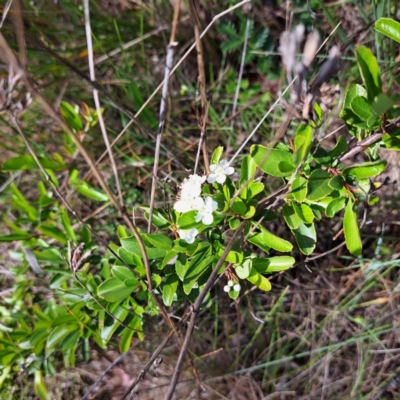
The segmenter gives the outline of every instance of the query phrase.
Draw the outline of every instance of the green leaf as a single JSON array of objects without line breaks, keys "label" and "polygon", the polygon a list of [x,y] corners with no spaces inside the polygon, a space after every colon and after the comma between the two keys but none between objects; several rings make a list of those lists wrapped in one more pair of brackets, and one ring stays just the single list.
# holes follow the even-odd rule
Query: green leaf
[{"label": "green leaf", "polygon": [[363,81],[364,84],[367,90],[367,96],[368,99],[371,104],[375,97],[382,93],[382,84],[379,69],[378,63],[376,59],[371,50],[363,46],[359,46],[356,50],[356,55],[358,64]]},{"label": "green leaf", "polygon": [[400,43],[400,22],[394,20],[390,18],[380,18],[375,24],[374,28],[379,32],[394,40],[399,43]]},{"label": "green leaf", "polygon": [[66,122],[70,127],[76,131],[81,131],[83,128],[82,120],[81,119],[78,112],[75,111],[74,107],[73,107],[68,103],[64,101],[62,101],[60,105],[60,111]]},{"label": "green leaf", "polygon": [[306,223],[312,223],[314,219],[314,214],[312,210],[308,205],[304,203],[300,204],[295,202],[292,203],[293,208],[297,215],[300,219],[301,220]]},{"label": "green leaf", "polygon": [[131,269],[125,266],[118,265],[114,265],[112,268],[112,272],[114,276],[115,277],[125,283],[126,285],[130,287],[135,285],[138,283],[138,279]]},{"label": "green leaf", "polygon": [[335,199],[331,202],[330,202],[325,211],[327,217],[329,218],[333,218],[336,213],[340,211],[344,207],[345,203],[345,197],[341,197],[336,199]]},{"label": "green leaf", "polygon": [[292,154],[288,151],[280,149],[274,149],[268,148],[264,146],[258,145],[253,145],[250,150],[251,156],[260,169],[264,172],[270,175],[277,177],[282,177],[287,176],[291,174],[291,172],[281,172],[279,169],[279,164],[282,162],[288,163],[286,164],[291,165],[294,170],[295,168],[292,159]]},{"label": "green leaf", "polygon": [[190,263],[189,267],[184,277],[183,286],[185,294],[189,294],[194,286],[198,281],[200,277],[208,268],[212,263],[215,257],[211,256],[206,257],[206,255],[211,253],[207,251],[208,252],[203,252],[196,254]]},{"label": "green leaf", "polygon": [[346,92],[343,107],[339,115],[342,119],[343,117],[343,110],[351,108],[351,104],[354,98],[360,96],[366,97],[367,93],[363,86],[362,86],[358,84],[354,84],[349,87]]},{"label": "green leaf", "polygon": [[104,202],[109,200],[108,196],[102,191],[95,189],[87,183],[86,182],[82,182],[77,189],[77,192],[91,199],[98,201]]},{"label": "green leaf", "polygon": [[[170,224],[167,213],[162,209],[158,208],[154,208],[156,209],[153,209],[153,213],[152,224],[156,227],[161,229],[165,229],[169,227],[171,225]],[[145,211],[145,216],[147,220],[149,219],[149,215],[150,207],[142,206],[139,207]]]},{"label": "green leaf", "polygon": [[[19,156],[8,160],[4,162],[1,168],[3,172],[11,171],[32,170],[38,169],[39,167],[33,157],[29,155],[24,156]],[[52,161],[48,158],[38,157],[41,164],[45,169],[48,169],[58,171],[62,170],[66,168],[66,164],[64,163],[60,164],[60,163]]]},{"label": "green leaf", "polygon": [[253,182],[248,188],[248,198],[253,198],[264,190],[264,184],[260,182]]},{"label": "green leaf", "polygon": [[300,164],[305,158],[309,150],[312,141],[313,131],[310,125],[300,124],[296,132],[294,141],[295,147],[295,151],[293,155],[293,161],[296,166]]},{"label": "green leaf", "polygon": [[121,306],[116,307],[112,312],[112,315],[116,318],[111,318],[109,315],[105,320],[109,322],[104,325],[100,335],[103,343],[107,343],[111,338],[113,334],[118,328],[120,326],[120,322],[118,320],[123,322],[129,313],[127,306],[128,305],[125,301]]},{"label": "green leaf", "polygon": [[386,95],[382,93],[375,97],[372,106],[372,110],[376,117],[378,117],[382,116],[382,114],[386,112],[392,108],[394,104],[394,101]]},{"label": "green leaf", "polygon": [[264,277],[264,276],[260,274],[254,269],[253,269],[250,276],[246,279],[256,286],[265,291],[270,291],[271,289],[271,285],[268,279]]},{"label": "green leaf", "polygon": [[242,185],[245,185],[245,188],[241,191],[240,196],[243,199],[247,199],[250,197],[248,193],[249,192],[249,188],[252,183],[253,182],[257,166],[256,165],[253,159],[249,156],[245,156],[242,162],[240,179],[239,183],[239,187],[242,187]]},{"label": "green leaf", "polygon": [[270,273],[282,271],[287,269],[293,266],[295,262],[295,258],[288,256],[275,256],[277,257],[264,258],[258,257],[251,259],[253,268],[255,268],[257,272],[262,273]]},{"label": "green leaf", "polygon": [[310,255],[314,251],[316,244],[316,233],[314,224],[305,224],[302,221],[297,229],[292,229],[292,233],[294,234],[295,238],[301,252],[306,255]]},{"label": "green leaf", "polygon": [[19,241],[28,240],[31,236],[30,234],[26,233],[15,233],[13,234],[0,236],[0,242],[6,242]]},{"label": "green leaf", "polygon": [[75,331],[80,327],[76,324],[64,324],[62,325],[56,326],[51,332],[48,337],[46,344],[46,349],[51,350],[53,349],[68,336],[71,332]]},{"label": "green leaf", "polygon": [[298,176],[293,180],[291,187],[291,194],[293,195],[294,199],[301,203],[302,202],[303,202],[306,197],[307,193],[307,181],[304,177]]},{"label": "green leaf", "polygon": [[252,259],[245,259],[241,265],[236,265],[235,268],[235,272],[238,277],[238,278],[243,279],[249,278],[252,267]]},{"label": "green leaf", "polygon": [[[132,237],[121,239],[122,246],[127,252],[132,254],[142,259],[143,255],[140,246],[135,237]],[[164,258],[167,252],[165,249],[151,247],[145,246],[146,253],[149,259],[157,259]]]},{"label": "green leaf", "polygon": [[201,223],[199,221],[199,223],[195,221],[197,215],[197,211],[188,211],[190,212],[183,213],[177,220],[177,225],[179,229],[185,229],[183,230],[190,229],[196,227],[201,227]]},{"label": "green leaf", "polygon": [[320,169],[316,169],[310,174],[308,182],[308,192],[307,199],[312,201],[316,201],[321,199],[329,195],[333,190],[329,185],[329,180],[331,176],[327,171]]},{"label": "green leaf", "polygon": [[254,244],[258,245],[255,240],[255,239],[263,244],[263,247],[269,247],[281,252],[288,252],[293,249],[293,245],[288,241],[277,236],[273,234],[263,227],[264,226],[259,225],[258,228],[262,231],[258,233],[254,233],[249,236],[248,241]]},{"label": "green leaf", "polygon": [[370,178],[377,175],[381,174],[385,169],[387,162],[383,160],[377,160],[377,161],[362,163],[364,164],[355,165],[345,168],[342,172],[344,176],[351,176],[357,179],[363,179]]},{"label": "green leaf", "polygon": [[76,236],[73,228],[72,227],[68,214],[64,206],[61,206],[59,210],[61,219],[61,222],[69,239],[75,243],[77,242]]},{"label": "green leaf", "polygon": [[243,202],[243,200],[237,197],[236,199],[235,197],[234,203],[233,203],[231,208],[234,213],[240,215],[242,215],[246,213],[247,209],[246,205]]},{"label": "green leaf", "polygon": [[43,377],[42,372],[40,369],[35,369],[34,374],[34,381],[35,391],[41,400],[51,400],[51,398],[48,391]]},{"label": "green leaf", "polygon": [[371,106],[365,98],[361,96],[357,96],[352,100],[351,104],[351,108],[356,115],[361,119],[366,120],[370,117],[372,113],[372,110]]},{"label": "green leaf", "polygon": [[67,244],[68,241],[63,232],[61,229],[46,223],[38,226],[37,229],[45,235],[53,238],[63,244]]},{"label": "green leaf", "polygon": [[142,237],[149,242],[155,247],[160,249],[169,250],[172,248],[172,240],[167,237],[167,236],[160,234],[143,234]]},{"label": "green leaf", "polygon": [[325,149],[321,147],[317,147],[317,150],[313,152],[313,156],[316,162],[321,165],[323,166],[327,166],[331,164],[332,162],[332,160],[329,154]]},{"label": "green leaf", "polygon": [[288,204],[285,204],[282,209],[282,212],[285,220],[287,224],[291,229],[295,229],[298,228],[299,224],[300,224],[301,220],[295,211],[292,205]]},{"label": "green leaf", "polygon": [[343,226],[346,245],[351,254],[358,256],[362,253],[362,244],[360,236],[356,214],[353,209],[353,202],[349,199],[345,209]]},{"label": "green leaf", "polygon": [[130,348],[133,335],[135,333],[134,330],[129,329],[125,329],[121,337],[119,345],[120,350],[122,353],[126,353]]},{"label": "green leaf", "polygon": [[163,301],[166,306],[171,306],[173,299],[178,287],[179,280],[178,275],[174,274],[169,276],[168,277],[164,285],[163,284],[162,295]]},{"label": "green leaf", "polygon": [[332,189],[336,190],[340,190],[342,189],[344,184],[342,176],[338,175],[334,176],[329,180],[329,185]]},{"label": "green leaf", "polygon": [[334,160],[336,159],[347,152],[348,148],[348,145],[346,140],[343,136],[339,136],[339,137],[338,141],[333,149],[328,152],[329,156]]},{"label": "green leaf", "polygon": [[98,288],[98,295],[104,299],[109,302],[119,302],[126,299],[135,289],[135,287],[130,287],[126,286],[124,282],[115,277],[111,277],[103,282]]},{"label": "green leaf", "polygon": [[220,146],[216,148],[211,158],[210,165],[218,164],[222,156],[224,148],[221,146]]}]

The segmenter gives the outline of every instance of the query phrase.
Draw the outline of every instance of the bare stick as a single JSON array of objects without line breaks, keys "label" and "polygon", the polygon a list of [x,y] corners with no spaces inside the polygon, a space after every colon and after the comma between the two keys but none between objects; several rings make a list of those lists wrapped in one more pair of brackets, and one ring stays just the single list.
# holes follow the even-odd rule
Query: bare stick
[{"label": "bare stick", "polygon": [[167,101],[169,82],[169,75],[173,64],[175,49],[178,43],[175,40],[178,24],[177,24],[179,16],[180,5],[181,1],[180,0],[175,3],[174,13],[171,36],[169,45],[167,47],[166,63],[164,73],[164,77],[160,107],[158,131],[156,139],[156,146],[155,150],[153,171],[149,213],[148,226],[148,234],[151,230],[153,216],[157,178],[161,143],[162,135],[165,123],[167,105]]},{"label": "bare stick", "polygon": [[[200,31],[193,0],[188,1],[191,21],[194,29],[196,52],[197,52],[198,72],[199,70],[198,82],[200,90],[201,102],[201,114],[199,119],[200,133],[199,149],[202,148],[205,171],[207,175],[210,173],[209,168],[209,164],[207,150],[207,128],[208,112],[206,88],[206,80],[204,64],[203,50],[201,40]],[[198,164],[200,151],[198,150],[195,164],[194,173],[196,173]]]},{"label": "bare stick", "polygon": [[243,221],[233,234],[222,255],[204,286],[204,287],[191,308],[191,316],[183,344],[181,349],[167,393],[164,398],[164,400],[170,400],[174,394],[175,388],[179,378],[183,364],[190,342],[194,329],[196,319],[202,303],[205,297],[212,288],[218,275],[219,270],[235,242],[237,238],[244,228],[247,221]]},{"label": "bare stick", "polygon": [[1,29],[6,18],[9,10],[11,6],[13,0],[7,0],[7,2],[5,6],[4,7],[2,17],[0,23],[0,29]]},{"label": "bare stick", "polygon": [[111,51],[105,55],[101,56],[94,60],[94,64],[96,65],[103,62],[108,59],[118,54],[123,50],[125,50],[135,45],[140,43],[144,40],[168,28],[168,25],[163,25],[147,33],[140,37],[130,41],[122,45],[121,47]]},{"label": "bare stick", "polygon": [[[234,116],[236,112],[238,99],[240,91],[240,87],[243,73],[245,59],[246,57],[248,41],[249,37],[250,25],[250,16],[247,20],[244,41],[243,45],[241,61],[240,65],[238,78],[237,83],[234,100],[232,110],[232,117],[230,125],[230,130],[232,133],[234,125],[234,120],[233,116]],[[227,147],[229,147],[228,144]]]},{"label": "bare stick", "polygon": [[[99,124],[108,153],[116,184],[117,188],[118,195],[121,207],[123,208],[124,204],[122,194],[117,168],[115,162],[111,148],[101,109],[98,91],[96,88],[93,88],[93,96],[98,117]],[[88,59],[90,75],[90,79],[95,83],[95,74],[93,54],[93,50],[90,19],[89,0],[83,0],[85,23],[86,38],[87,42]]]}]

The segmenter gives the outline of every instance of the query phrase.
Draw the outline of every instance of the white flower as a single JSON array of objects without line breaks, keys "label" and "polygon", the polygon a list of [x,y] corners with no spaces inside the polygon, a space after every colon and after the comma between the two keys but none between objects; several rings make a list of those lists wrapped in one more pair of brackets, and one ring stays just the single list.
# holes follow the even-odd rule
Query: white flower
[{"label": "white flower", "polygon": [[240,292],[241,288],[241,285],[240,284],[236,284],[233,286],[233,290],[237,292]]},{"label": "white flower", "polygon": [[213,220],[213,216],[212,213],[218,208],[218,204],[210,197],[206,197],[205,201],[202,200],[204,199],[198,198],[196,199],[196,203],[194,204],[195,208],[198,212],[196,218],[196,222],[202,221],[203,225],[208,225],[212,224]]},{"label": "white flower", "polygon": [[234,286],[234,282],[231,280],[229,280],[227,284],[228,286],[233,287]]},{"label": "white flower", "polygon": [[228,293],[230,291],[231,287],[227,285],[225,285],[223,289],[224,291]]},{"label": "white flower", "polygon": [[177,201],[174,205],[174,210],[179,211],[177,212],[184,213],[193,210],[193,201],[196,199],[194,198],[188,198],[184,199],[181,199]]},{"label": "white flower", "polygon": [[218,182],[218,183],[222,184],[226,181],[226,176],[234,173],[234,168],[229,166],[229,163],[225,160],[221,160],[218,164],[214,164],[210,166],[210,170],[211,172],[206,180],[210,183]]},{"label": "white flower", "polygon": [[198,233],[198,230],[195,228],[187,230],[178,230],[179,237],[187,242],[188,244],[192,244],[194,241]]},{"label": "white flower", "polygon": [[181,193],[180,198],[182,199],[199,197],[201,193],[201,185],[205,182],[206,178],[205,176],[202,177],[198,175],[190,175],[189,178],[185,179],[181,186]]}]

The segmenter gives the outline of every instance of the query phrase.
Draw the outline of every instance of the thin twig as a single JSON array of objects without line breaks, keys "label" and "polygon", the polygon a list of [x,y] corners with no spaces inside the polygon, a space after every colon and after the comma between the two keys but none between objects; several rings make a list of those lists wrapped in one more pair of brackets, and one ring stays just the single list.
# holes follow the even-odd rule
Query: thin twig
[{"label": "thin twig", "polygon": [[13,0],[7,0],[7,2],[5,6],[4,7],[1,21],[0,22],[0,29],[1,29],[6,18],[11,5]]},{"label": "thin twig", "polygon": [[[93,96],[97,113],[100,129],[102,133],[104,142],[106,146],[108,153],[115,181],[117,188],[118,196],[120,203],[121,207],[124,208],[124,203],[122,195],[121,187],[119,179],[116,165],[111,148],[107,132],[102,113],[101,108],[98,90],[95,88],[93,88]],[[87,45],[88,59],[90,78],[95,83],[95,74],[93,54],[93,49],[91,29],[90,19],[89,0],[83,0],[84,11],[85,21],[85,26]]]},{"label": "thin twig", "polygon": [[[199,149],[201,148],[203,153],[204,167],[207,175],[210,173],[207,149],[207,133],[208,109],[208,104],[206,90],[206,78],[204,64],[203,50],[200,33],[199,25],[194,5],[193,0],[189,0],[188,2],[191,22],[193,26],[195,38],[195,45],[197,54],[198,72],[198,84],[200,89],[201,105],[201,111],[199,119],[200,134]],[[197,153],[194,171],[196,174],[198,165],[200,150]]]},{"label": "thin twig", "polygon": [[109,371],[126,357],[131,350],[137,346],[140,342],[138,341],[131,346],[128,352],[124,353],[123,353],[112,362],[101,374],[87,391],[81,400],[86,400],[88,397],[99,383]]},{"label": "thin twig", "polygon": [[163,400],[170,400],[172,397],[182,369],[183,364],[190,342],[193,333],[198,312],[205,297],[213,287],[219,271],[227,256],[236,241],[237,237],[241,234],[248,221],[243,221],[236,230],[226,247],[221,257],[218,261],[210,276],[205,284],[203,289],[197,298],[191,309],[191,316],[183,344],[176,363],[173,375],[171,379],[170,385],[166,394]]},{"label": "thin twig", "polygon": [[155,150],[153,171],[151,192],[150,201],[150,206],[148,224],[148,233],[152,232],[151,231],[152,222],[157,181],[158,167],[159,163],[161,140],[165,122],[167,103],[169,80],[169,73],[172,67],[174,56],[175,49],[177,45],[177,42],[170,42],[167,48],[167,54],[164,75],[165,76],[160,107],[159,120],[158,131],[156,139],[156,145]]},{"label": "thin twig", "polygon": [[[246,25],[246,28],[244,40],[241,60],[237,82],[234,100],[232,110],[232,117],[230,125],[230,131],[233,132],[234,123],[234,119],[233,116],[235,115],[237,107],[238,100],[240,92],[240,87],[243,74],[245,60],[247,52],[247,48],[249,36],[251,19],[248,17]],[[229,145],[227,145],[228,149]]]}]

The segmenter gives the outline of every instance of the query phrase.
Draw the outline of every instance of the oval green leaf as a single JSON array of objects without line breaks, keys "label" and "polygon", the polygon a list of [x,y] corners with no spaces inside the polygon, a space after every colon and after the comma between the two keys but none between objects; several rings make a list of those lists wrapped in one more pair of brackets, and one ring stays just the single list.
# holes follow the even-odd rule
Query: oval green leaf
[{"label": "oval green leaf", "polygon": [[376,20],[375,28],[377,31],[385,35],[399,43],[400,43],[400,22],[394,20],[390,18],[380,18],[377,22]]},{"label": "oval green leaf", "polygon": [[113,277],[104,281],[98,288],[98,295],[104,299],[109,302],[119,302],[127,298],[135,289],[135,287],[129,287],[124,284],[124,282],[115,277]]},{"label": "oval green leaf", "polygon": [[358,256],[362,253],[362,244],[360,236],[356,214],[353,209],[353,202],[349,199],[348,203],[347,203],[344,215],[344,224],[343,226],[346,245],[351,254]]}]

